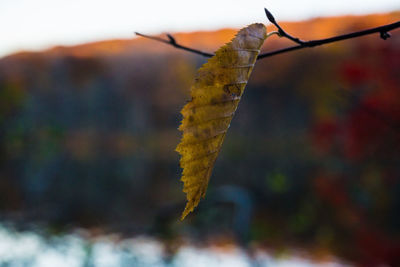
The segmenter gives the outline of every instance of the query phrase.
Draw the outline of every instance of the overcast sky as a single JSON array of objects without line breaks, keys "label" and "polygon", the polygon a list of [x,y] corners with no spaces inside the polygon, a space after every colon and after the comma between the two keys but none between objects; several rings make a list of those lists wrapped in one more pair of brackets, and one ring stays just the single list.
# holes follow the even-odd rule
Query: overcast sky
[{"label": "overcast sky", "polygon": [[145,0],[4,0],[0,0],[0,57],[21,50],[40,50],[56,45],[70,45],[93,41],[115,38],[132,38],[134,31],[151,34],[163,32],[168,32],[202,30],[211,30],[226,27],[241,27],[254,22],[266,22],[263,7],[267,7],[279,21],[288,20],[294,21],[319,16],[327,16],[347,14],[362,14],[400,10],[400,0],[253,0],[204,0],[200,1],[176,0],[151,1]]}]

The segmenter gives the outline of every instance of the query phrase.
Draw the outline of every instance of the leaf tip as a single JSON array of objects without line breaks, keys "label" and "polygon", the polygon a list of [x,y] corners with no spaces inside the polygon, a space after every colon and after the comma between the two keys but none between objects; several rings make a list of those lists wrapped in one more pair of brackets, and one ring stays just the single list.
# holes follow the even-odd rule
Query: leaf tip
[{"label": "leaf tip", "polygon": [[180,218],[181,221],[183,221],[188,214],[193,211],[194,207],[194,206],[189,205],[189,202],[188,202]]}]

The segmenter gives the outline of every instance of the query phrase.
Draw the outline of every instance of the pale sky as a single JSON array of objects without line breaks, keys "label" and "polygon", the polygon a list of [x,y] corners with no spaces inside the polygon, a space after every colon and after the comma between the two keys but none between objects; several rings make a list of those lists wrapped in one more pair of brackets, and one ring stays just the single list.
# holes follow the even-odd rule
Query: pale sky
[{"label": "pale sky", "polygon": [[169,32],[201,30],[212,30],[224,27],[242,27],[254,22],[267,23],[263,8],[267,7],[274,15],[278,21],[295,21],[313,17],[349,14],[362,14],[400,10],[400,0],[252,0],[166,0],[160,1],[136,0],[0,0],[0,57],[21,50],[41,50],[57,45],[71,45],[94,41],[118,38],[134,38],[134,31],[150,34]]}]

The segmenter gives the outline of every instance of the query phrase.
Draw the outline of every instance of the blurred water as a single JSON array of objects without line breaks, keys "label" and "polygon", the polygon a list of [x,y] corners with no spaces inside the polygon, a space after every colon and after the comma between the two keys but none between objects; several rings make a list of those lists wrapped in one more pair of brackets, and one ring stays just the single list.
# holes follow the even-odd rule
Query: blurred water
[{"label": "blurred water", "polygon": [[243,249],[233,246],[228,249],[219,249],[215,247],[200,248],[193,245],[182,245],[171,258],[166,255],[163,243],[151,237],[140,237],[118,240],[116,235],[109,235],[88,239],[83,237],[79,232],[57,236],[46,237],[32,231],[18,232],[0,225],[0,266],[47,266],[51,267],[97,266],[101,267],[116,266],[152,266],[156,267],[171,266],[185,266],[198,267],[205,266],[209,267],[216,266],[242,267],[253,266],[322,266],[331,267],[344,265],[337,262],[323,263],[317,263],[295,256],[291,256],[284,258],[275,258],[265,252],[257,251],[251,259]]}]

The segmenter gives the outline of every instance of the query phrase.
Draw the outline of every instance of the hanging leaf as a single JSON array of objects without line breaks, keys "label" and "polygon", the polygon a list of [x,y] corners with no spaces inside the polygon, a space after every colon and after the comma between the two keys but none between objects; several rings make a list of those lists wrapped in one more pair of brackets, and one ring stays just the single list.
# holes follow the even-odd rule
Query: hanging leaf
[{"label": "hanging leaf", "polygon": [[212,58],[198,70],[197,76],[191,90],[191,99],[183,108],[181,112],[183,117],[179,130],[184,133],[180,143],[175,150],[181,154],[180,164],[183,170],[181,180],[184,184],[183,192],[187,193],[187,203],[181,217],[181,221],[198,205],[200,198],[204,198],[213,167],[222,145],[226,133],[244,90],[262,45],[267,36],[264,24],[253,24],[240,30],[232,41],[220,48]]}]

